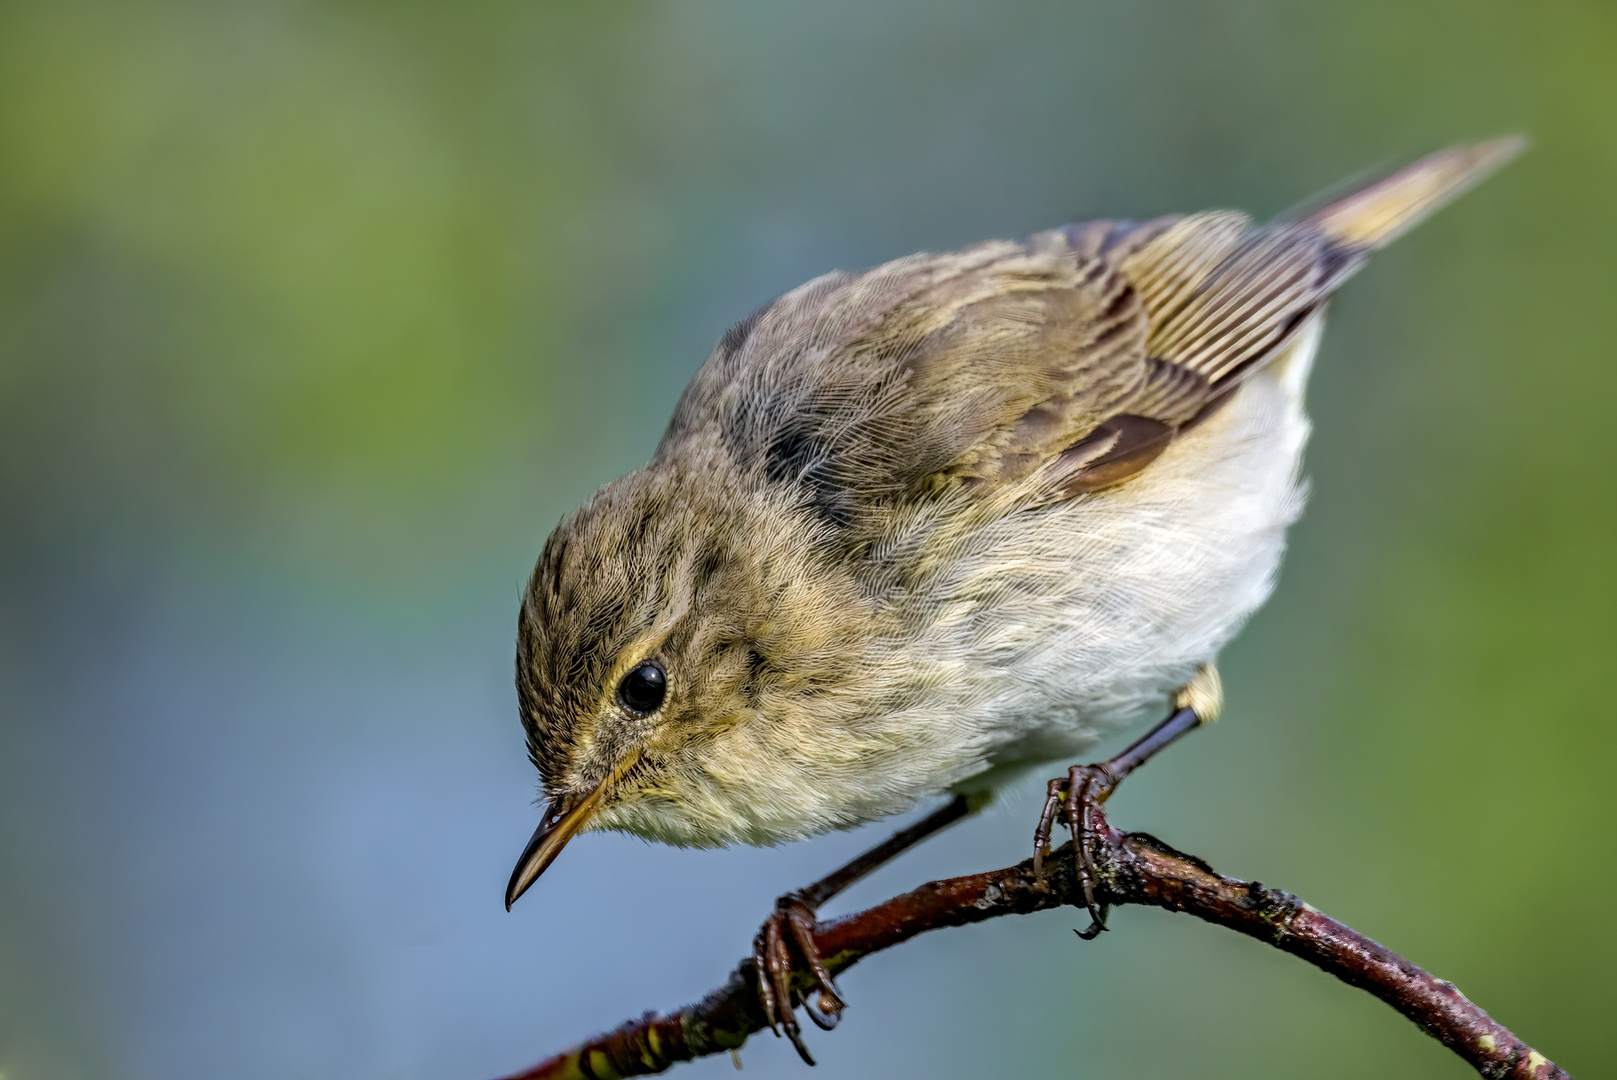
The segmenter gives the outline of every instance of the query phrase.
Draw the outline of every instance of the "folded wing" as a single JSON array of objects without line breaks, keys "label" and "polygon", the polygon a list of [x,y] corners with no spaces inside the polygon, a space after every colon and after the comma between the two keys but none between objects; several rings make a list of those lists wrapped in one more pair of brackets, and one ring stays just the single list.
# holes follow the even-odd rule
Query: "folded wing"
[{"label": "folded wing", "polygon": [[686,391],[658,454],[698,441],[765,481],[793,484],[833,530],[855,529],[866,515],[894,498],[949,488],[984,489],[1037,477],[1038,501],[1069,498],[1126,482],[1289,342],[1369,254],[1520,152],[1521,140],[1507,139],[1435,154],[1303,215],[1255,228],[1244,215],[1222,211],[1143,222],[1091,222],[1039,234],[1023,243],[995,242],[944,255],[917,255],[859,274],[829,274],[777,299],[728,333]]}]

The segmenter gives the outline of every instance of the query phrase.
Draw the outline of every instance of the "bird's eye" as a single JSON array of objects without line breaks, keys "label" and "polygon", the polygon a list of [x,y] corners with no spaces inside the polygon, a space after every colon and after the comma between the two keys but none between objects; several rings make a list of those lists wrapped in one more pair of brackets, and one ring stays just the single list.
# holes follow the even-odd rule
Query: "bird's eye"
[{"label": "bird's eye", "polygon": [[645,661],[625,675],[618,688],[618,700],[628,709],[637,713],[648,714],[658,709],[663,702],[667,688],[666,675],[661,665],[655,661]]}]

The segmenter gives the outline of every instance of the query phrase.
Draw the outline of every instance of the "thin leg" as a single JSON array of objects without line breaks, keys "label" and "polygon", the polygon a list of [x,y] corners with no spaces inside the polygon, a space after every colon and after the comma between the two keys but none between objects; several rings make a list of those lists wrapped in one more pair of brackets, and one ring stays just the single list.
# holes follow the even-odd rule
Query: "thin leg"
[{"label": "thin leg", "polygon": [[806,1012],[816,1025],[828,1030],[836,1025],[845,1006],[814,943],[815,909],[851,885],[925,839],[973,812],[982,805],[962,795],[867,851],[815,883],[777,899],[776,908],[754,940],[754,960],[759,994],[768,1024],[778,1037],[783,1030],[807,1065],[815,1064],[801,1036],[793,1011],[795,1002],[791,987],[794,948],[820,991],[817,1002],[804,1001]]},{"label": "thin leg", "polygon": [[810,906],[817,907],[923,840],[969,815],[973,810],[972,801],[966,795],[958,795],[950,802],[867,851],[813,884],[797,892]]},{"label": "thin leg", "polygon": [[1160,751],[1190,731],[1203,725],[1206,721],[1189,705],[1175,710],[1168,718],[1106,764],[1113,777],[1114,786]]}]

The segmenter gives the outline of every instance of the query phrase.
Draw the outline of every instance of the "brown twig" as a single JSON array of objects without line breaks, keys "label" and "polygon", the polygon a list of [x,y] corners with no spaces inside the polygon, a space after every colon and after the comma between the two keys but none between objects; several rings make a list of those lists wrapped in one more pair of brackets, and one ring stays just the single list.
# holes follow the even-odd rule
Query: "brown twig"
[{"label": "brown twig", "polygon": [[[1103,821],[1096,857],[1096,898],[1102,905],[1150,905],[1190,914],[1274,945],[1384,1000],[1492,1080],[1554,1080],[1568,1075],[1469,1001],[1458,989],[1292,895],[1261,884],[1220,876],[1207,864],[1142,833],[1121,834]],[[1076,890],[1072,848],[1068,844],[1046,861],[1042,880],[1034,875],[1032,860],[992,872],[932,882],[869,909],[818,924],[814,937],[832,974],[923,932],[1083,902]],[[649,1013],[513,1076],[507,1080],[602,1080],[661,1072],[679,1062],[736,1049],[765,1025],[750,958],[735,969],[726,984],[700,1001],[666,1016]],[[807,992],[806,977],[793,985]]]}]

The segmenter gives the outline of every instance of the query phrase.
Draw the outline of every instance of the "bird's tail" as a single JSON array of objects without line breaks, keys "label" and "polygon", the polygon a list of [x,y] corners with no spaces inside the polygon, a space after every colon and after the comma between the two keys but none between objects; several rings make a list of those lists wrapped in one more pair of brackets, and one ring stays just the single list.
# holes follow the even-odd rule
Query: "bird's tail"
[{"label": "bird's tail", "polygon": [[1363,250],[1379,249],[1507,163],[1527,147],[1527,139],[1519,134],[1468,146],[1453,147],[1434,153],[1294,219],[1312,226],[1338,242]]}]

